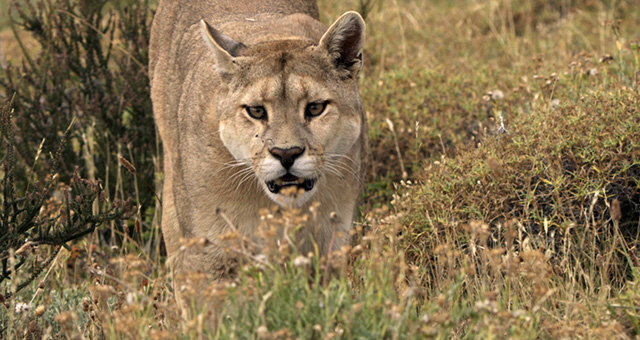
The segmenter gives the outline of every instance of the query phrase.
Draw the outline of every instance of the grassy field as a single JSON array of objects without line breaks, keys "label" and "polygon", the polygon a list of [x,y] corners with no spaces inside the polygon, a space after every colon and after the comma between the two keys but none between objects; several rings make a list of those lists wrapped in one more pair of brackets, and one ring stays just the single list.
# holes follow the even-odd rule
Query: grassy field
[{"label": "grassy field", "polygon": [[[100,129],[79,113],[71,136],[67,169],[79,165],[85,178],[104,174],[105,203],[131,197],[140,209],[123,224],[112,222],[56,254],[51,266],[32,284],[0,305],[0,338],[183,339],[633,339],[640,337],[640,28],[640,2],[593,0],[556,1],[462,0],[396,0],[352,1],[320,0],[321,20],[328,24],[346,10],[358,10],[364,13],[367,24],[365,66],[360,82],[370,127],[372,158],[352,245],[327,258],[298,253],[286,243],[248,261],[234,282],[212,283],[199,273],[185,276],[186,284],[176,288],[191,302],[186,316],[175,306],[172,278],[164,266],[159,234],[159,205],[141,176],[147,171],[150,186],[158,189],[160,147],[151,139],[139,139],[102,148]],[[266,227],[293,226],[310,211],[287,211],[277,218],[264,211]],[[5,25],[0,35],[9,64],[19,65],[20,54]],[[138,167],[137,175],[117,165],[120,155]],[[17,289],[16,279],[0,284],[0,295]],[[116,115],[125,117],[133,108],[115,106]],[[12,264],[26,256],[12,254],[1,259]],[[53,252],[44,248],[30,254],[29,261],[39,261],[40,252]],[[103,39],[118,45],[118,36],[103,35]],[[185,247],[197,247],[199,240],[185,240]],[[230,249],[240,241],[229,234]],[[27,46],[38,45],[22,34]],[[110,131],[108,135],[124,135],[126,131]]]}]

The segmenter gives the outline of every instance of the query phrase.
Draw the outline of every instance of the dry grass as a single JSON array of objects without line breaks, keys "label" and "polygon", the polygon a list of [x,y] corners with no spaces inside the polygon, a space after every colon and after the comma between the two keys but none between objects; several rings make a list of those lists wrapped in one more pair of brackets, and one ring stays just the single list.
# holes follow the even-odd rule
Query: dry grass
[{"label": "dry grass", "polygon": [[[119,244],[105,244],[98,233],[75,244],[71,252],[63,251],[40,283],[0,307],[0,317],[9,337],[200,339],[313,339],[534,338],[633,339],[640,336],[640,123],[639,2],[503,0],[430,1],[377,0],[367,13],[368,38],[361,90],[369,119],[373,162],[352,245],[324,260],[312,254],[300,254],[286,241],[257,256],[249,254],[237,280],[217,284],[198,274],[188,275],[180,293],[193,301],[185,318],[173,301],[172,278],[155,254],[150,259],[146,235],[137,241],[123,234]],[[313,212],[286,211],[279,215],[265,211],[264,237],[286,224],[295,233],[296,221]],[[347,10],[357,8],[362,2],[320,1],[324,23]],[[156,211],[145,211],[151,235],[157,228]],[[244,252],[239,245],[237,235],[226,235],[231,251]],[[15,313],[16,304],[29,303],[30,311]],[[201,240],[185,240],[185,246],[198,247]]]}]

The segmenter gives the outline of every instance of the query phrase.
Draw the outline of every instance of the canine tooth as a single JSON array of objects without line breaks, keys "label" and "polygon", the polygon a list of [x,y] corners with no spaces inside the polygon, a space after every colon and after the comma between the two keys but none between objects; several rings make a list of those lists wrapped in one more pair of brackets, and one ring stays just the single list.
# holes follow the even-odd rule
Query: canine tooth
[{"label": "canine tooth", "polygon": [[305,180],[302,178],[298,178],[297,183],[300,184],[304,183]]},{"label": "canine tooth", "polygon": [[276,185],[281,186],[282,186],[283,182],[283,180],[279,178],[275,180],[276,184]]}]

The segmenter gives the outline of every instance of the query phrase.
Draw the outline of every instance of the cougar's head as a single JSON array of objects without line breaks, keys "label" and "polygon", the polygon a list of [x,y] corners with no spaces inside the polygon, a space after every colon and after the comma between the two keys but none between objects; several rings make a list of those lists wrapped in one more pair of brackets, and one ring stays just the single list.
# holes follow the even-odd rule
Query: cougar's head
[{"label": "cougar's head", "polygon": [[318,43],[302,39],[283,39],[247,46],[230,38],[202,21],[202,34],[214,57],[220,81],[217,108],[219,119],[219,134],[224,145],[235,159],[235,165],[245,166],[245,176],[254,177],[270,198],[281,205],[301,206],[332,181],[345,181],[344,186],[359,185],[359,160],[353,159],[353,151],[361,141],[364,119],[357,84],[357,75],[362,64],[361,51],[364,39],[364,22],[359,14],[348,11],[328,29]]}]

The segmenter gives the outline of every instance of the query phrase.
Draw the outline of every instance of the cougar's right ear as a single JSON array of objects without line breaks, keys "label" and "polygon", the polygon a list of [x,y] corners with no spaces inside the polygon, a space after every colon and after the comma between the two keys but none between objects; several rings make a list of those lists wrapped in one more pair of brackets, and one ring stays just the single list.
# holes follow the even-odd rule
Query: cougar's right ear
[{"label": "cougar's right ear", "polygon": [[207,45],[214,54],[219,72],[230,71],[230,70],[236,62],[235,59],[246,47],[245,45],[232,39],[232,38],[222,33],[211,26],[205,21],[205,20],[201,20],[201,33]]},{"label": "cougar's right ear", "polygon": [[320,40],[319,46],[325,50],[329,55],[336,67],[344,72],[347,77],[355,79],[362,65],[362,52],[365,36],[365,23],[361,15],[356,12],[351,11],[345,13],[332,24]]}]

